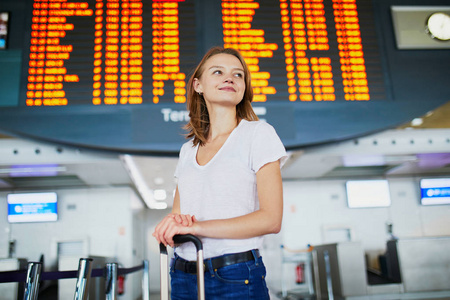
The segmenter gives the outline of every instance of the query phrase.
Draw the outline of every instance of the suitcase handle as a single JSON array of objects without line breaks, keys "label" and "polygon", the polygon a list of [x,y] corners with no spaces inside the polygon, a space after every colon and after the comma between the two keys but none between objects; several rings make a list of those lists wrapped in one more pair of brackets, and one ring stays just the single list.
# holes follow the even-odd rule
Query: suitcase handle
[{"label": "suitcase handle", "polygon": [[[197,237],[191,234],[184,235],[175,235],[173,238],[175,244],[182,244],[187,242],[191,242],[195,245],[197,252],[197,280],[198,300],[205,300],[204,272],[203,255],[203,246],[201,240]],[[161,272],[161,299],[164,300],[168,299],[168,280],[167,259],[167,255],[168,255],[166,246],[160,242]]]},{"label": "suitcase handle", "polygon": [[197,237],[191,234],[187,234],[185,235],[175,235],[173,238],[175,244],[182,244],[187,242],[191,242],[195,245],[197,252],[201,250],[203,250],[203,248],[201,240]]},{"label": "suitcase handle", "polygon": [[[201,240],[197,237],[191,234],[187,234],[185,235],[177,235],[173,236],[174,243],[177,244],[183,244],[188,242],[192,242],[195,245],[197,252],[204,249],[203,248]],[[167,249],[165,245],[161,243],[160,244],[160,253],[163,254],[167,254]]]}]

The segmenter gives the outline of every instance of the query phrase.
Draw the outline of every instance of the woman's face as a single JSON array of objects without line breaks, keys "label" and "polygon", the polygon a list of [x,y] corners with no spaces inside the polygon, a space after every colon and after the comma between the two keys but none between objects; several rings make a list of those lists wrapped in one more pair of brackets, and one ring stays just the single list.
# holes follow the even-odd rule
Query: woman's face
[{"label": "woman's face", "polygon": [[217,54],[209,58],[203,66],[203,72],[200,78],[194,78],[194,85],[195,91],[202,94],[207,104],[213,104],[230,105],[237,106],[243,98],[246,86],[245,87],[244,69],[239,59],[233,55],[221,53],[223,54]]}]

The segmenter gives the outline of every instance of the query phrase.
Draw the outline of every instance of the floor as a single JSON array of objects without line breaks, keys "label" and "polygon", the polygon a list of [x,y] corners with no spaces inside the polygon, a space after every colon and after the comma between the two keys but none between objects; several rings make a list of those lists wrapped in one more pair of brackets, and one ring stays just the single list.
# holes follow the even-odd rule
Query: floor
[{"label": "floor", "polygon": [[[425,300],[450,300],[450,297],[442,296],[438,294],[428,296],[420,295],[405,295],[374,295],[371,297],[367,296],[367,297],[350,298],[350,300],[400,300],[404,299]],[[45,287],[39,293],[38,300],[58,300],[58,292],[56,284]],[[321,300],[314,297],[308,297],[303,295],[289,294],[283,299],[281,293],[271,293],[270,298],[273,300]],[[150,293],[150,300],[160,300],[161,298],[159,293]],[[334,300],[343,300],[338,298],[334,298]]]}]

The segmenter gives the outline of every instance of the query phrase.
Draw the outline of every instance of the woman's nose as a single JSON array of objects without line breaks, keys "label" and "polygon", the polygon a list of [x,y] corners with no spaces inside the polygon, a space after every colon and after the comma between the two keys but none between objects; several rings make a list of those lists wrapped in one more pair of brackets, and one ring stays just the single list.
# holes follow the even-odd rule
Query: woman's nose
[{"label": "woman's nose", "polygon": [[231,82],[232,84],[233,80],[232,76],[227,76],[224,81],[225,82],[231,83],[229,82]]}]

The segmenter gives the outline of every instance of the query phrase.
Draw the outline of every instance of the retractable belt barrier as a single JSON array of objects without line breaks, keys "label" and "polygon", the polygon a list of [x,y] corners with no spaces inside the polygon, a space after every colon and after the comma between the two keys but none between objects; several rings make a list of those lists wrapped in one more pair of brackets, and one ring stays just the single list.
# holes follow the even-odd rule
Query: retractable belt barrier
[{"label": "retractable belt barrier", "polygon": [[71,278],[77,278],[74,300],[84,300],[88,298],[89,283],[91,277],[104,277],[106,281],[105,286],[106,300],[115,300],[117,297],[117,277],[123,275],[143,270],[142,283],[143,300],[149,300],[149,262],[144,259],[143,264],[129,268],[119,268],[117,263],[106,264],[105,268],[92,269],[92,259],[88,258],[80,258],[78,270],[68,271],[42,272],[42,263],[38,262],[29,262],[27,270],[7,271],[0,272],[0,283],[25,282],[24,300],[34,300],[38,299],[39,282],[49,280],[57,280]]}]

